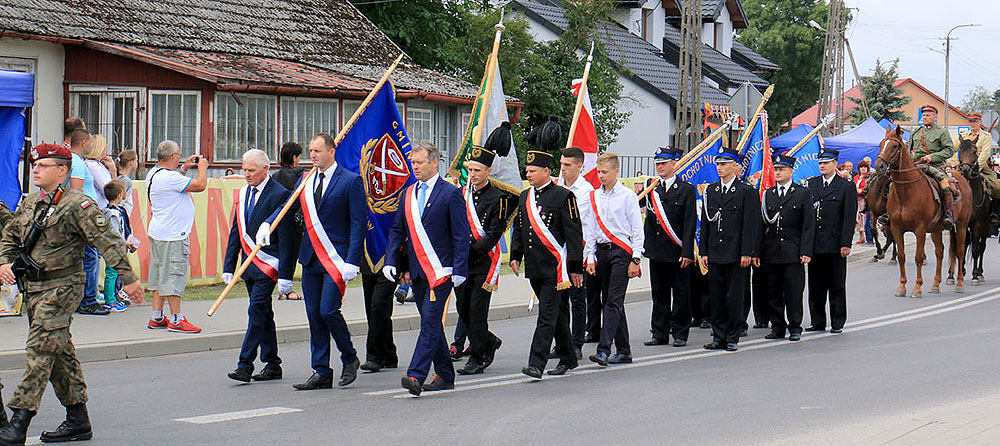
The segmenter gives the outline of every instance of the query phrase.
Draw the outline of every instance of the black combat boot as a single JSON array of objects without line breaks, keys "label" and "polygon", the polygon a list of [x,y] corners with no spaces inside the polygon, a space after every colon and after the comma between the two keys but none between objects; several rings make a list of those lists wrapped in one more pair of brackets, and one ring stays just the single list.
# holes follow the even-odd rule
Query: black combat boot
[{"label": "black combat boot", "polygon": [[953,200],[954,196],[953,191],[949,188],[942,190],[942,202],[944,209],[944,215],[942,221],[943,230],[950,230],[954,227]]},{"label": "black combat boot", "polygon": [[67,416],[65,421],[53,432],[43,431],[40,438],[42,442],[59,442],[89,440],[92,438],[92,430],[85,403],[82,403],[66,407]]},{"label": "black combat boot", "polygon": [[25,443],[27,430],[31,420],[35,414],[35,412],[23,409],[14,409],[11,419],[8,425],[0,430],[0,445],[5,446],[23,446]]}]

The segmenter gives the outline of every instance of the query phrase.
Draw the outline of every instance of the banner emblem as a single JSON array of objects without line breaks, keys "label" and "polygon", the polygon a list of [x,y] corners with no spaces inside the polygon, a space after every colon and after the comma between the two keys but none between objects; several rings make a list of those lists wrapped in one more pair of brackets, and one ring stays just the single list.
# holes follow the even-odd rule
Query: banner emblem
[{"label": "banner emblem", "polygon": [[400,191],[405,187],[410,177],[410,170],[402,152],[389,134],[384,134],[381,138],[369,140],[362,149],[362,161],[361,165],[362,175],[365,180],[365,190],[369,208],[375,213],[382,214],[391,213],[397,211],[399,206]]}]

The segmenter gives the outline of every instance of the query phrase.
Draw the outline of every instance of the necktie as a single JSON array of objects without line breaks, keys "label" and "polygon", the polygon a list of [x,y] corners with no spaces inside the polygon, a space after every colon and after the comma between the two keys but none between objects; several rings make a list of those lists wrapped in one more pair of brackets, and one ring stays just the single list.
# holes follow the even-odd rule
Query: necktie
[{"label": "necktie", "polygon": [[256,187],[250,187],[248,192],[248,196],[246,208],[245,220],[246,224],[249,224],[255,205],[255,198],[257,190]]},{"label": "necktie", "polygon": [[419,181],[417,189],[417,195],[418,207],[421,218],[423,216],[426,199],[426,192],[427,184]]},{"label": "necktie", "polygon": [[323,188],[324,172],[319,172],[316,182],[316,186],[314,192],[314,199],[317,206],[318,207],[321,201],[323,193]]},{"label": "necktie", "polygon": [[785,194],[785,186],[779,186],[779,198],[783,198]]}]

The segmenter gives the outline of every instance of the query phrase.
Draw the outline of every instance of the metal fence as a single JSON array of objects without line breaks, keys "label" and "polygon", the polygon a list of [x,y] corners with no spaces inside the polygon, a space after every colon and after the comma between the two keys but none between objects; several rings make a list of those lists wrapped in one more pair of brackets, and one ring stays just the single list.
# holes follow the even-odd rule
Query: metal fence
[{"label": "metal fence", "polygon": [[623,178],[628,177],[632,177],[644,175],[655,175],[655,166],[652,156],[619,156],[620,170],[619,177]]}]

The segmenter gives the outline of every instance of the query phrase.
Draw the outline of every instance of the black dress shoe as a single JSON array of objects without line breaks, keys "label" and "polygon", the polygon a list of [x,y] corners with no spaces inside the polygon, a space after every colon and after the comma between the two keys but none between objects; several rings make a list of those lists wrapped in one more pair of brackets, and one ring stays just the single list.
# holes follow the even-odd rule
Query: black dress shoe
[{"label": "black dress shoe", "polygon": [[726,348],[726,344],[722,342],[716,341],[712,341],[712,342],[704,345],[703,348],[707,350],[722,350]]},{"label": "black dress shoe", "polygon": [[843,329],[841,328],[833,328],[829,331],[834,334],[838,334],[843,332]]},{"label": "black dress shoe", "polygon": [[453,344],[449,346],[449,354],[452,361],[459,361],[464,355],[464,351],[463,346],[459,346]]},{"label": "black dress shoe", "polygon": [[596,336],[591,333],[587,333],[584,337],[583,343],[598,343],[599,341],[599,336]]},{"label": "black dress shoe", "polygon": [[687,345],[687,341],[683,339],[676,339],[676,337],[672,345],[675,347],[684,347]]},{"label": "black dress shoe", "polygon": [[702,329],[707,329],[711,328],[711,325],[709,321],[707,320],[703,320],[702,322],[701,320],[700,327]]},{"label": "black dress shoe", "polygon": [[569,370],[572,370],[578,367],[578,364],[566,365],[568,364],[558,364],[555,368],[546,372],[550,375],[555,376],[565,375]]},{"label": "black dress shoe", "polygon": [[542,370],[535,366],[527,366],[522,368],[522,372],[523,374],[536,379],[542,379]]},{"label": "black dress shoe", "polygon": [[790,333],[789,337],[788,338],[789,341],[797,341],[801,340],[801,334],[797,333]]},{"label": "black dress shoe", "polygon": [[484,359],[482,363],[484,368],[484,369],[490,366],[493,362],[495,358],[496,353],[500,348],[502,344],[502,339],[495,337],[495,341],[493,346],[491,350],[486,354]]},{"label": "black dress shoe", "polygon": [[298,384],[294,384],[293,388],[297,390],[332,389],[332,377],[324,377],[314,372],[305,382]]},{"label": "black dress shoe", "polygon": [[825,331],[825,326],[820,326],[812,325],[804,329],[807,332],[814,332]]},{"label": "black dress shoe", "polygon": [[730,343],[726,344],[725,350],[729,352],[734,352],[738,350],[738,344],[736,343]]},{"label": "black dress shoe", "polygon": [[423,385],[423,391],[437,391],[453,389],[455,388],[454,382],[449,382],[439,376],[436,375],[432,382]]},{"label": "black dress shoe", "polygon": [[271,368],[265,367],[260,373],[252,375],[252,379],[256,381],[262,381],[277,380],[282,379],[282,370],[279,368]]},{"label": "black dress shoe", "polygon": [[771,331],[771,332],[765,335],[764,338],[767,339],[784,339],[785,335],[783,332]]},{"label": "black dress shoe", "polygon": [[753,327],[755,329],[761,329],[768,328],[768,325],[765,323],[755,323]]},{"label": "black dress shoe", "polygon": [[646,341],[645,340],[643,344],[647,346],[651,346],[668,345],[670,341],[666,338],[658,338],[654,337],[651,339]]},{"label": "black dress shoe", "polygon": [[351,363],[344,365],[338,384],[338,386],[343,387],[349,385],[355,381],[357,376],[357,372],[360,366],[360,362],[356,357]]},{"label": "black dress shoe", "polygon": [[368,360],[360,366],[360,369],[369,372],[374,373],[379,371],[383,368],[380,364],[374,361]]},{"label": "black dress shoe", "polygon": [[422,393],[422,385],[416,378],[404,376],[401,380],[401,384],[403,388],[408,390],[411,395],[418,396]]},{"label": "black dress shoe", "polygon": [[457,373],[464,375],[469,375],[480,374],[484,372],[485,368],[484,363],[475,358],[470,358],[465,364],[462,368],[457,369]]},{"label": "black dress shoe", "polygon": [[607,362],[610,364],[619,364],[632,363],[632,355],[628,354],[617,353],[610,358]]},{"label": "black dress shoe", "polygon": [[231,372],[227,375],[230,379],[241,382],[248,383],[251,381],[251,372],[244,369],[238,368]]},{"label": "black dress shoe", "polygon": [[590,356],[589,360],[601,366],[608,366],[608,354],[601,352],[599,352]]},{"label": "black dress shoe", "polygon": [[745,328],[740,331],[739,337],[744,337],[748,336],[748,330]]},{"label": "black dress shoe", "polygon": [[394,292],[394,296],[396,301],[400,304],[404,304],[406,300],[407,294],[407,293],[402,290],[398,289],[397,288]]}]

